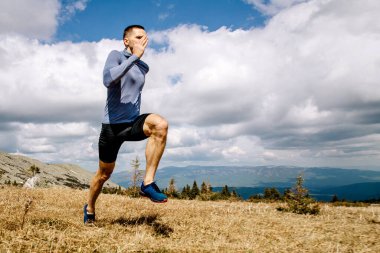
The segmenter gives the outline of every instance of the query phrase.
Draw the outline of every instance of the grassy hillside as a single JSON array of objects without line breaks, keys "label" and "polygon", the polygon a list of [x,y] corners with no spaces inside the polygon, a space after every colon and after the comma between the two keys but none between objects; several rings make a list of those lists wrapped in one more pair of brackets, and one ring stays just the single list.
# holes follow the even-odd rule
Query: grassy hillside
[{"label": "grassy hillside", "polygon": [[[35,166],[38,167],[40,173],[37,174],[40,180],[39,180],[42,186],[63,186],[73,188],[88,188],[91,180],[95,173],[86,170],[77,165],[71,164],[47,164],[35,159],[30,158],[25,156],[8,154],[0,151],[0,185],[5,183],[6,181],[15,182],[22,185],[30,178],[34,175],[30,170],[31,166]],[[104,187],[119,187],[111,181],[107,181]]]},{"label": "grassy hillside", "polygon": [[82,222],[82,208],[87,196],[87,191],[64,188],[38,189],[30,190],[12,187],[1,187],[0,192],[0,252],[117,252],[136,251],[171,252],[289,252],[380,252],[380,206],[360,207],[333,207],[326,204],[321,205],[321,214],[317,216],[299,215],[275,211],[278,204],[238,202],[208,202],[181,200],[170,200],[165,204],[155,204],[146,199],[132,199],[125,196],[102,194],[99,199],[97,209],[98,222],[93,226],[84,226]]}]

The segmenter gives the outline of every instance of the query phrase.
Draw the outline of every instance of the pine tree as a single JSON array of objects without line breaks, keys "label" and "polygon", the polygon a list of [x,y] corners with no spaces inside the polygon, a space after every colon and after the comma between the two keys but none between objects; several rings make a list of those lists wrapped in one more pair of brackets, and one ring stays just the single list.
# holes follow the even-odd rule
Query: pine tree
[{"label": "pine tree", "polygon": [[167,194],[171,197],[177,197],[175,198],[179,197],[179,195],[177,191],[175,186],[175,182],[174,178],[171,178],[169,184],[167,191]]},{"label": "pine tree", "polygon": [[187,199],[188,197],[186,190],[186,187],[184,186],[181,193],[181,198],[183,199]]},{"label": "pine tree", "polygon": [[29,170],[32,174],[32,176],[36,176],[34,175],[40,173],[40,171],[39,167],[35,166],[37,165],[32,165],[29,169]]},{"label": "pine tree", "polygon": [[290,188],[286,188],[284,191],[283,198],[284,200],[289,197],[291,193],[291,189]]},{"label": "pine tree", "polygon": [[176,191],[175,182],[174,178],[171,178],[169,184],[168,188],[168,192],[175,192]]},{"label": "pine tree", "polygon": [[282,211],[288,211],[293,212],[299,214],[318,214],[320,211],[318,204],[314,204],[315,200],[310,197],[308,193],[308,190],[304,187],[303,186],[303,182],[304,180],[301,174],[297,178],[296,184],[295,185],[285,199],[286,202],[288,206],[287,208],[279,207],[278,206],[277,210]]},{"label": "pine tree", "polygon": [[213,189],[211,185],[211,183],[207,183],[207,189],[208,193],[211,193]]},{"label": "pine tree", "polygon": [[331,200],[332,203],[336,202],[340,201],[339,200],[336,194],[334,194]]},{"label": "pine tree", "polygon": [[208,188],[205,182],[203,181],[201,185],[201,194],[207,194],[208,192]]},{"label": "pine tree", "polygon": [[181,193],[181,198],[186,199],[192,199],[191,196],[191,189],[189,185],[187,183],[186,185],[183,189]]},{"label": "pine tree", "polygon": [[189,196],[191,192],[191,188],[190,185],[187,184],[186,187],[186,192],[188,196]]},{"label": "pine tree", "polygon": [[225,185],[222,190],[221,192],[221,196],[228,198],[231,196],[230,192],[227,185]]},{"label": "pine tree", "polygon": [[200,191],[195,180],[194,180],[192,188],[190,194],[191,199],[195,199],[197,195],[198,196],[200,192]]},{"label": "pine tree", "polygon": [[264,197],[265,199],[274,200],[279,200],[281,199],[281,195],[277,189],[275,188],[265,188],[264,191]]}]

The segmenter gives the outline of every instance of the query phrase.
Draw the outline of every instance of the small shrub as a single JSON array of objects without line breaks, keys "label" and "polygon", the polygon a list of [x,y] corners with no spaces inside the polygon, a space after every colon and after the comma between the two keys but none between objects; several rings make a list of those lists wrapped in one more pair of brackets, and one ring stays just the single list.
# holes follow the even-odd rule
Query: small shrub
[{"label": "small shrub", "polygon": [[102,189],[102,193],[105,194],[111,194],[124,195],[126,194],[125,190],[122,190],[120,186],[116,187],[105,187]]},{"label": "small shrub", "polygon": [[294,187],[287,194],[285,198],[285,202],[287,205],[287,207],[277,207],[277,211],[282,211],[291,212],[299,214],[310,214],[315,215],[319,214],[320,210],[319,205],[308,195],[308,191],[307,189],[303,187],[303,179],[301,175],[297,176],[297,181]]},{"label": "small shrub", "polygon": [[336,194],[334,194],[331,200],[332,203],[336,202],[340,201],[339,200]]}]

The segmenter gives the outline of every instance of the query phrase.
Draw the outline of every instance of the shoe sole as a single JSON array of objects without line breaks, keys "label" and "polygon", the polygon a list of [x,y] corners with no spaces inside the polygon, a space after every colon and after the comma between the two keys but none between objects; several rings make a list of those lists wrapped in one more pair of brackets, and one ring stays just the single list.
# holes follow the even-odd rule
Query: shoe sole
[{"label": "shoe sole", "polygon": [[141,191],[138,193],[143,197],[150,199],[152,202],[157,203],[166,203],[167,201],[167,199],[161,200],[163,201],[158,201],[151,198],[147,196]]}]

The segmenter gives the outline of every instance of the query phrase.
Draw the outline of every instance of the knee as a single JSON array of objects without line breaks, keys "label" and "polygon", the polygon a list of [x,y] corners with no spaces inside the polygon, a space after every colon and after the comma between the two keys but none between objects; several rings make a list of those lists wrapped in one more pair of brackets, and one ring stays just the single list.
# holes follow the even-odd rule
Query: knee
[{"label": "knee", "polygon": [[156,135],[157,135],[161,137],[166,138],[168,131],[169,124],[168,123],[166,119],[162,118],[157,122],[156,126],[155,124],[155,129]]},{"label": "knee", "polygon": [[159,123],[157,127],[159,130],[166,134],[167,134],[168,129],[169,125],[167,121],[168,120],[162,119]]},{"label": "knee", "polygon": [[114,163],[110,164],[106,164],[101,162],[99,165],[99,169],[97,173],[98,179],[99,181],[103,183],[109,179],[110,178],[113,171],[114,165]]},{"label": "knee", "polygon": [[105,182],[110,178],[111,174],[112,173],[100,173],[99,177],[98,177],[100,182],[104,183]]}]

